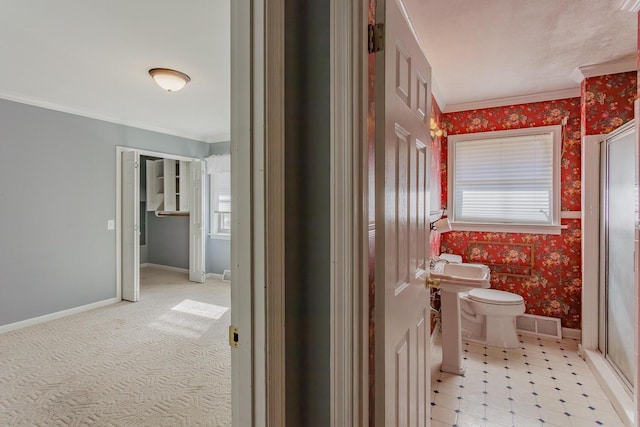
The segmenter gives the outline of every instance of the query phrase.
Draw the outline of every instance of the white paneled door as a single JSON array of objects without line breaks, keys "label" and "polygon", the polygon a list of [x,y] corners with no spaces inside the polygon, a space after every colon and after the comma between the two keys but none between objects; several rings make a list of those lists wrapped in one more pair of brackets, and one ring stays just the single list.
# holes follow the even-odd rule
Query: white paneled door
[{"label": "white paneled door", "polygon": [[375,343],[376,424],[400,427],[429,425],[430,405],[430,353],[429,349],[430,321],[429,296],[425,284],[429,260],[428,174],[430,135],[429,125],[431,104],[431,69],[415,38],[401,3],[394,0],[378,1],[376,16],[378,22],[384,22],[384,49],[376,54],[375,84],[376,88],[376,257]]},{"label": "white paneled door", "polygon": [[122,259],[122,299],[134,302],[139,301],[139,245],[140,241],[139,220],[139,153],[136,151],[122,151],[122,166],[121,170],[122,176],[121,182],[122,188],[122,225],[121,229],[122,237],[121,241]]},{"label": "white paneled door", "polygon": [[190,217],[189,226],[189,280],[195,282],[204,283],[205,279],[205,245],[203,229],[204,223],[204,196],[205,180],[204,162],[199,160],[195,160],[191,162],[190,170],[191,182]]}]

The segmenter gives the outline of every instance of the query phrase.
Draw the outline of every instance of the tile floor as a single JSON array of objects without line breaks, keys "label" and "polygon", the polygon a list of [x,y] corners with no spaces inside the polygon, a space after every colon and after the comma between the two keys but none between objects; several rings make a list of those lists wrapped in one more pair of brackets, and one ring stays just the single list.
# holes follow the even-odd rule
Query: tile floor
[{"label": "tile floor", "polygon": [[624,426],[584,361],[577,354],[577,341],[568,338],[561,341],[544,339],[533,336],[521,335],[521,348],[508,350],[469,343],[463,343],[467,368],[465,376],[458,376],[440,371],[441,349],[438,340],[432,353],[431,427],[451,426],[482,426],[549,427]]}]

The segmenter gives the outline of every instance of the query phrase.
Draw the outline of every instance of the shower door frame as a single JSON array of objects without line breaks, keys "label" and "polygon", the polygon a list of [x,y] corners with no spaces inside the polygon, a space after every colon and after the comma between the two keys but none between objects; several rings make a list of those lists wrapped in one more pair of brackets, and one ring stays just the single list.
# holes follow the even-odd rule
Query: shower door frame
[{"label": "shower door frame", "polygon": [[[627,426],[634,425],[635,414],[639,406],[637,387],[634,396],[629,396],[625,386],[598,350],[599,300],[600,222],[600,145],[609,135],[604,134],[583,135],[581,143],[581,167],[582,197],[581,221],[582,235],[582,292],[581,341],[579,351],[619,415]],[[636,139],[640,134],[638,127],[640,120],[640,100],[635,100]],[[638,274],[636,273],[636,282],[634,300],[638,302]],[[637,260],[640,251],[636,245],[636,264],[640,264]],[[640,385],[638,377],[640,369],[636,369],[636,383]],[[636,355],[635,367],[638,367],[638,359]]]},{"label": "shower door frame", "polygon": [[[610,142],[622,137],[631,132],[636,132],[636,123],[632,121],[620,127],[607,135],[601,143],[600,152],[600,228],[599,233],[601,244],[599,250],[600,262],[598,285],[598,349],[610,367],[616,374],[630,396],[633,396],[635,387],[609,355],[608,349],[609,345],[608,329],[609,321],[609,295],[608,291],[609,283],[609,229],[607,225],[609,221],[609,193],[604,189],[608,189],[609,179],[609,153]],[[635,218],[634,233],[637,225],[637,218]],[[634,294],[632,300],[637,301]],[[636,164],[636,174],[638,168]],[[636,342],[637,337],[633,337]]]}]

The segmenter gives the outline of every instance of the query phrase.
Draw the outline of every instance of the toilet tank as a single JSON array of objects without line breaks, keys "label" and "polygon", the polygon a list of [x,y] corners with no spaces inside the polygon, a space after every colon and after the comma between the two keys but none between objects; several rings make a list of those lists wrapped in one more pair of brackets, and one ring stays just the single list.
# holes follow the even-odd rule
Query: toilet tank
[{"label": "toilet tank", "polygon": [[439,255],[439,259],[445,260],[451,263],[462,263],[462,257],[459,255],[453,254],[443,253]]}]

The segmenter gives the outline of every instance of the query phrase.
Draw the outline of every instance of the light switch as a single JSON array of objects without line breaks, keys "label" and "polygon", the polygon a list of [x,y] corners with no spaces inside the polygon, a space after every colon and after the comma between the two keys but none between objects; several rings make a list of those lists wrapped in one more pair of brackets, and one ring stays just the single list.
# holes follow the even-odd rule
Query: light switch
[{"label": "light switch", "polygon": [[111,219],[107,221],[107,230],[114,230],[115,228],[115,220]]}]

